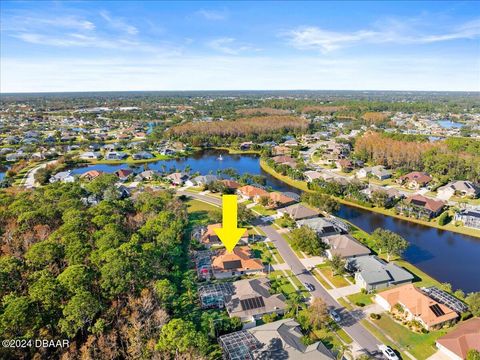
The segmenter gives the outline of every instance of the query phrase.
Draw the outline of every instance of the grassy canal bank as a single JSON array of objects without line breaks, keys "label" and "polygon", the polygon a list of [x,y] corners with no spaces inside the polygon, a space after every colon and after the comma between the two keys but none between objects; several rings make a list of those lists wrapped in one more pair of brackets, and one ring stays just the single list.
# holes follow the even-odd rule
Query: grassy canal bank
[{"label": "grassy canal bank", "polygon": [[[431,221],[425,221],[412,218],[396,214],[392,209],[386,209],[375,207],[366,207],[342,198],[331,196],[340,203],[346,205],[377,213],[384,215],[430,227],[475,237],[480,238],[480,231],[474,229],[458,226],[456,226],[452,223],[442,226],[438,224],[438,218],[434,219]],[[260,165],[263,170],[272,176],[284,182],[289,185],[297,188],[303,191],[310,192],[314,192],[308,188],[307,182],[292,179],[287,176],[284,176],[278,173],[272,168],[262,159],[260,161]]]}]

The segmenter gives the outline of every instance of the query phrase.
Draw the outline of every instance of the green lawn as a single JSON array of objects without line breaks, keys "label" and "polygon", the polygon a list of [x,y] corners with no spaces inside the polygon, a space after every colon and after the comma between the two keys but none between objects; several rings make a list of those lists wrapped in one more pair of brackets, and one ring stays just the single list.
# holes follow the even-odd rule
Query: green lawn
[{"label": "green lawn", "polygon": [[291,239],[288,233],[285,233],[281,234],[285,239],[289,245],[295,253],[296,254],[298,258],[302,259],[306,258],[305,257],[300,251],[296,250],[292,247],[291,240]]},{"label": "green lawn", "polygon": [[349,286],[350,285],[344,277],[339,275],[333,275],[332,270],[328,267],[320,267],[319,270],[334,286],[338,288],[339,287]]},{"label": "green lawn", "polygon": [[266,244],[268,249],[273,253],[275,258],[277,259],[277,263],[279,263],[280,264],[285,262],[281,255],[280,254],[275,246],[271,242],[267,242]]},{"label": "green lawn", "polygon": [[250,209],[253,211],[255,211],[259,213],[263,216],[268,216],[276,214],[277,212],[273,210],[267,209],[261,205],[258,204]]},{"label": "green lawn", "polygon": [[332,288],[323,278],[319,273],[319,270],[317,269],[315,269],[312,273],[324,288],[328,290],[332,289]]},{"label": "green lawn", "polygon": [[373,294],[366,294],[359,292],[361,293],[354,294],[347,296],[347,297],[352,304],[362,303],[364,306],[369,305],[373,303],[372,298],[375,295]]},{"label": "green lawn", "polygon": [[[380,320],[374,320],[374,323],[381,328],[381,332],[370,324],[368,327],[380,340],[388,342],[384,335],[384,334],[389,336],[405,349],[418,359],[421,360],[427,358],[436,352],[435,341],[448,332],[446,330],[432,331],[426,334],[422,334],[411,331],[407,328],[397,323],[387,314],[383,313]],[[367,322],[364,319],[362,323]]]},{"label": "green lawn", "polygon": [[258,242],[250,245],[251,248],[256,258],[261,258],[262,262],[266,264],[270,263],[272,265],[277,264],[276,258],[275,258],[269,250],[267,244],[263,242]]},{"label": "green lawn", "polygon": [[210,214],[215,211],[218,211],[219,208],[204,202],[192,199],[191,199],[186,202],[187,206],[187,211],[189,215],[189,220],[192,227],[196,226],[207,225],[210,223]]},{"label": "green lawn", "polygon": [[275,281],[279,281],[283,284],[280,287],[282,293],[287,297],[291,294],[296,292],[295,288],[282,271],[272,271],[269,275],[270,280],[272,281],[277,280]]},{"label": "green lawn", "polygon": [[338,298],[337,301],[344,307],[349,310],[352,310],[353,309],[351,305],[343,298]]}]

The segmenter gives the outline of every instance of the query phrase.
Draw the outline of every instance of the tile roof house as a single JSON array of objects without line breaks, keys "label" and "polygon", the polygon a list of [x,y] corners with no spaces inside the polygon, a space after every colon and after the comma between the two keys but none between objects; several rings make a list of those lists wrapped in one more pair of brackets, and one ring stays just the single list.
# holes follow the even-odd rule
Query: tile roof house
[{"label": "tile roof house", "polygon": [[311,218],[318,217],[319,213],[318,211],[309,208],[303,205],[299,204],[295,204],[288,206],[278,209],[277,211],[280,216],[283,216],[284,214],[288,214],[292,219],[296,221],[298,220]]},{"label": "tile roof house", "polygon": [[89,170],[81,175],[80,178],[85,179],[89,181],[93,180],[94,179],[103,174],[103,172],[98,170]]},{"label": "tile roof house", "polygon": [[250,321],[253,322],[261,318],[263,315],[272,313],[283,314],[287,306],[284,294],[270,294],[270,283],[268,278],[263,277],[255,279],[246,279],[233,282],[233,294],[225,296],[225,307],[230,317],[239,317],[244,322]]},{"label": "tile roof house", "polygon": [[326,236],[339,234],[343,231],[334,224],[325,218],[317,217],[315,218],[305,219],[297,221],[297,227],[306,226],[313,230],[320,236]]},{"label": "tile roof house", "polygon": [[317,171],[306,171],[305,170],[304,175],[307,180],[307,182],[311,182],[316,179],[323,178],[321,173]]},{"label": "tile roof house", "polygon": [[218,279],[228,278],[248,274],[259,274],[263,272],[264,268],[261,260],[253,258],[251,250],[248,246],[236,246],[232,252],[226,252],[226,250],[219,250],[218,254],[212,257],[212,266],[213,276]]},{"label": "tile roof house", "polygon": [[166,177],[172,184],[178,186],[183,185],[186,180],[188,180],[189,176],[187,174],[179,172],[178,172],[167,175]]},{"label": "tile roof house", "polygon": [[375,301],[386,310],[390,311],[398,304],[402,307],[407,320],[415,320],[419,322],[428,330],[440,328],[445,325],[449,325],[455,322],[459,315],[453,310],[444,305],[439,303],[428,296],[412,284],[406,284],[401,286],[381,292],[375,296]]},{"label": "tile roof house", "polygon": [[322,241],[330,247],[326,250],[327,258],[332,259],[334,255],[337,255],[344,259],[348,258],[352,258],[359,257],[370,254],[371,250],[366,247],[360,243],[351,236],[347,234],[340,234],[336,235],[326,236],[322,238]]},{"label": "tile roof house", "polygon": [[420,217],[434,218],[440,214],[445,206],[446,205],[444,201],[436,200],[429,198],[419,194],[415,194],[406,198],[404,201],[399,203],[395,208],[402,214],[407,214],[412,213]]},{"label": "tile roof house", "polygon": [[478,198],[480,191],[480,186],[469,181],[456,181],[448,183],[448,184],[437,189],[438,196],[444,199],[448,199],[452,196],[457,194],[462,197]]},{"label": "tile roof house", "polygon": [[[212,245],[221,245],[221,242],[215,232],[214,229],[219,228],[221,228],[222,224],[218,223],[214,223],[216,224],[212,224],[208,225],[204,233],[201,235],[200,242],[208,247]],[[248,230],[246,230],[240,239],[240,242],[247,244],[248,242]]]},{"label": "tile roof house", "polygon": [[432,182],[432,178],[428,173],[424,172],[412,172],[398,178],[396,182],[404,185],[408,188],[413,189],[418,189],[421,187],[426,186],[431,180]]},{"label": "tile roof house", "polygon": [[221,180],[222,184],[227,188],[231,189],[235,189],[235,190],[242,186],[241,185],[241,184],[233,180],[228,180],[229,179],[225,180]]},{"label": "tile roof house", "polygon": [[327,349],[323,343],[319,341],[309,345],[305,345],[303,341],[304,334],[302,332],[299,323],[292,319],[284,319],[248,329],[224,335],[218,338],[223,354],[225,360],[234,360],[281,359],[304,360],[320,360],[335,359],[332,353]]},{"label": "tile roof house", "polygon": [[269,202],[267,207],[275,209],[278,208],[290,205],[296,202],[296,200],[295,199],[285,195],[283,193],[279,192],[272,192],[270,193],[269,194]]},{"label": "tile roof house", "polygon": [[364,256],[347,260],[346,268],[351,272],[355,273],[355,280],[357,285],[369,292],[379,290],[391,286],[412,282],[414,278],[412,274],[393,263],[388,263],[375,256]]},{"label": "tile roof house", "polygon": [[452,331],[436,340],[437,347],[451,359],[460,360],[466,359],[467,352],[472,349],[480,351],[480,318],[476,317],[461,323]]},{"label": "tile roof house", "polygon": [[289,156],[282,155],[280,156],[276,156],[271,159],[277,164],[282,165],[287,165],[293,168],[295,168],[297,164],[295,159]]},{"label": "tile roof house", "polygon": [[133,172],[132,170],[126,169],[120,169],[116,171],[115,170],[115,174],[121,181],[125,181],[129,179],[128,178]]},{"label": "tile roof house", "polygon": [[241,187],[237,189],[237,193],[246,199],[251,199],[255,201],[257,201],[262,197],[268,197],[269,193],[265,190],[251,185],[247,185]]}]

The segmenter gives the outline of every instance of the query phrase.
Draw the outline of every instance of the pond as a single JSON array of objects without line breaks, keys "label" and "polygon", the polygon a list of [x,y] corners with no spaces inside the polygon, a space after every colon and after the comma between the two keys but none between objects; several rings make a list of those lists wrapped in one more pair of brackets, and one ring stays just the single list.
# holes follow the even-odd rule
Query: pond
[{"label": "pond", "polygon": [[[401,220],[349,206],[341,206],[338,216],[369,232],[377,228],[387,229],[396,232],[409,241],[410,245],[404,256],[407,260],[441,282],[450,282],[455,289],[460,288],[466,292],[480,291],[479,268],[478,264],[480,260],[480,239],[424,226]],[[206,150],[197,153],[188,158],[167,160],[145,164],[150,169],[161,171],[177,169],[182,170],[190,168],[192,173],[197,172],[204,174],[215,174],[218,169],[235,168],[239,174],[247,173],[266,176],[267,185],[276,190],[300,193],[300,191],[280,181],[266,173],[260,168],[258,155],[236,155],[214,150]],[[129,167],[125,164],[115,165],[109,165],[100,164],[74,169],[71,173],[78,174],[94,169],[110,172]],[[223,160],[217,160],[221,153]]]},{"label": "pond", "polygon": [[437,121],[440,126],[446,129],[456,129],[461,128],[465,125],[464,124],[444,119],[446,120],[441,120]]}]

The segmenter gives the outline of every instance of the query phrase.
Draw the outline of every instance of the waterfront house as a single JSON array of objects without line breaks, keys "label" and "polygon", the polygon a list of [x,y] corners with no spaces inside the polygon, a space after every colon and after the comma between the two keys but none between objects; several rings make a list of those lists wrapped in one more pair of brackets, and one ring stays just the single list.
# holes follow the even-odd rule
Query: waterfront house
[{"label": "waterfront house", "polygon": [[294,168],[298,165],[296,165],[296,160],[289,156],[282,155],[280,156],[276,156],[271,159],[278,165],[286,165],[290,167]]},{"label": "waterfront house", "polygon": [[270,192],[268,196],[269,198],[269,202],[267,206],[269,208],[275,209],[290,205],[296,202],[296,200],[280,192]]},{"label": "waterfront house", "polygon": [[459,221],[463,222],[464,226],[473,228],[478,229],[480,229],[480,209],[478,210],[473,210],[465,209],[456,213],[454,217],[455,221]]},{"label": "waterfront house", "polygon": [[253,143],[254,142],[248,141],[250,142],[244,142],[240,144],[239,149],[243,151],[248,150],[252,147]]},{"label": "waterfront house", "polygon": [[414,320],[418,321],[425,329],[429,330],[438,329],[455,323],[458,318],[458,314],[453,310],[443,304],[439,303],[428,296],[412,284],[407,284],[381,292],[375,296],[375,302],[387,311],[391,311],[403,316],[407,321]]},{"label": "waterfront house", "polygon": [[129,177],[133,172],[132,170],[126,169],[122,169],[115,171],[114,175],[115,174],[119,179],[119,180],[123,181],[127,181]]},{"label": "waterfront house", "polygon": [[80,155],[80,159],[87,160],[99,160],[101,157],[101,153],[99,152],[92,152],[88,151],[90,152],[85,152]]},{"label": "waterfront house", "polygon": [[239,317],[243,323],[254,323],[262,318],[265,314],[283,314],[287,306],[284,294],[270,294],[270,283],[268,278],[263,277],[255,279],[247,279],[236,281],[232,283],[233,288],[233,292],[225,297],[225,307],[230,317]]},{"label": "waterfront house", "polygon": [[137,175],[136,175],[134,180],[137,181],[149,180],[147,181],[154,180],[155,176],[158,176],[158,173],[152,170],[146,170],[144,171],[143,171]]},{"label": "waterfront house", "polygon": [[452,331],[437,339],[436,344],[437,348],[450,359],[457,360],[465,360],[469,350],[476,350],[480,352],[480,317],[475,317],[461,323]]},{"label": "waterfront house", "polygon": [[439,215],[443,210],[446,204],[443,201],[431,199],[419,194],[415,194],[406,198],[405,200],[398,203],[396,207],[397,211],[401,214],[409,216],[413,215],[414,216],[419,218],[423,218],[425,217],[429,219],[433,218]]},{"label": "waterfront house", "polygon": [[480,193],[480,186],[469,181],[453,181],[444,186],[437,188],[438,197],[446,200],[455,195],[461,197],[477,198]]},{"label": "waterfront house", "polygon": [[230,278],[231,277],[252,274],[259,274],[263,273],[264,267],[261,260],[254,258],[250,248],[247,246],[236,246],[232,252],[228,252],[223,249],[218,251],[218,253],[211,258],[213,276],[218,279]]},{"label": "waterfront house", "polygon": [[275,155],[286,155],[291,153],[291,149],[290,148],[285,146],[280,145],[278,146],[274,146],[272,150],[272,154]]},{"label": "waterfront house", "polygon": [[335,256],[339,256],[344,259],[348,259],[353,258],[364,256],[370,254],[371,250],[360,243],[349,234],[338,234],[336,235],[325,236],[321,238],[323,242],[329,246],[326,251],[327,257],[331,260]]},{"label": "waterfront house", "polygon": [[122,160],[127,158],[128,156],[127,154],[122,152],[117,152],[114,151],[106,153],[105,158],[107,160]]},{"label": "waterfront house", "polygon": [[70,183],[75,181],[75,178],[71,175],[71,171],[62,171],[64,172],[60,172],[50,177],[49,181],[50,183],[59,182]]},{"label": "waterfront house", "polygon": [[393,263],[388,263],[377,257],[372,255],[370,256],[364,256],[348,259],[346,267],[348,271],[354,274],[356,284],[369,292],[379,290],[388,287],[412,282],[414,278],[411,273]]},{"label": "waterfront house", "polygon": [[[217,223],[213,224],[211,224],[207,226],[206,230],[201,234],[200,241],[204,246],[210,247],[213,245],[222,245],[222,244],[219,238],[215,232],[214,229],[221,228],[223,224]],[[244,244],[248,244],[248,230],[246,230],[239,240],[240,243]]]},{"label": "waterfront house", "polygon": [[236,360],[241,359],[256,360],[264,359],[321,360],[331,360],[336,359],[320,340],[307,346],[303,340],[304,336],[299,323],[292,319],[283,319],[277,321],[250,328],[220,336],[218,340],[223,352],[223,358],[227,360]]},{"label": "waterfront house", "polygon": [[172,184],[176,186],[180,186],[184,184],[189,178],[189,176],[185,173],[177,172],[167,175],[166,177]]},{"label": "waterfront house", "polygon": [[415,189],[417,190],[425,186],[432,181],[432,178],[428,173],[424,172],[412,172],[398,178],[396,182],[405,186],[410,189]]},{"label": "waterfront house", "polygon": [[258,202],[259,201],[261,197],[268,197],[269,193],[265,190],[251,185],[247,185],[241,187],[237,189],[237,193],[245,199],[252,200],[256,202]]},{"label": "waterfront house", "polygon": [[279,216],[284,216],[282,215],[286,214],[295,221],[305,219],[317,217],[319,216],[319,212],[300,204],[294,204],[292,205],[281,208],[277,210]]},{"label": "waterfront house", "polygon": [[155,157],[150,153],[145,151],[141,151],[141,152],[136,153],[132,155],[133,160],[138,160],[151,159]]},{"label": "waterfront house", "polygon": [[203,186],[208,185],[211,183],[219,180],[217,176],[215,175],[199,175],[192,179],[185,180],[185,184],[189,186]]},{"label": "waterfront house", "polygon": [[103,174],[103,172],[98,170],[89,170],[80,176],[80,178],[84,179],[88,181],[94,180],[94,179]]},{"label": "waterfront house", "polygon": [[306,226],[316,232],[318,236],[324,236],[335,235],[339,234],[343,231],[330,221],[326,219],[321,217],[316,217],[318,218],[313,218],[300,220],[296,222],[297,227]]},{"label": "waterfront house", "polygon": [[241,187],[241,184],[233,180],[230,180],[226,179],[228,180],[221,180],[221,182],[227,189],[236,190]]},{"label": "waterfront house", "polygon": [[317,171],[305,171],[304,173],[305,179],[306,177],[307,182],[311,182],[316,179],[323,178],[321,173]]}]

